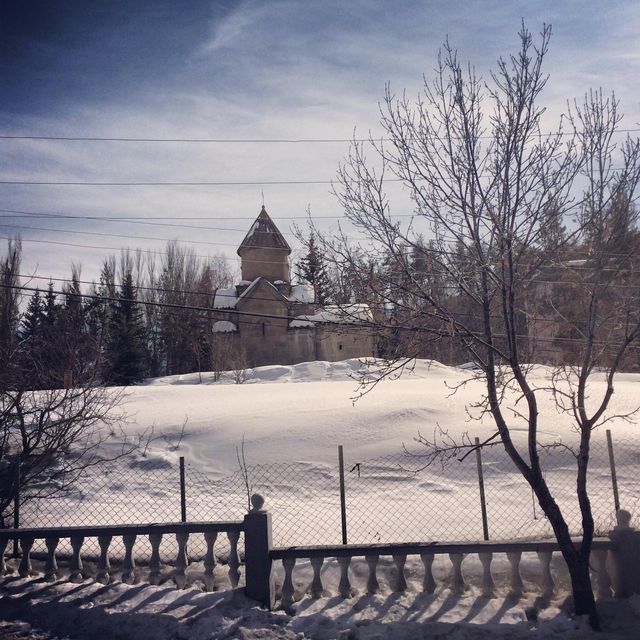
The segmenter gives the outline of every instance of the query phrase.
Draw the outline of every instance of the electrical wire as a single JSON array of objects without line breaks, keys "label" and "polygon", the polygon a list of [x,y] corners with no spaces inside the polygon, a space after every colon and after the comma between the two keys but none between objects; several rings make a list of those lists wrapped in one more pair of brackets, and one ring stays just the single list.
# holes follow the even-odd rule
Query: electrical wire
[{"label": "electrical wire", "polygon": [[[169,289],[158,287],[148,287],[140,285],[135,285],[136,290],[160,293],[174,293],[188,295],[197,295],[214,298],[219,289],[228,290],[224,287],[219,287],[214,291],[205,292],[181,289]],[[28,280],[34,279],[59,282],[68,285],[78,284],[97,285],[95,281],[78,280],[74,281],[68,278],[56,278],[23,274],[16,274],[16,276]],[[238,313],[234,308],[203,307],[193,307],[189,305],[184,305],[184,309],[206,310],[215,312]],[[368,307],[384,313],[388,307],[385,302],[375,304],[366,302]],[[551,318],[527,314],[527,320],[548,322]],[[471,313],[455,313],[455,317],[477,318],[477,314]],[[273,298],[254,295],[250,299],[262,301],[273,302]],[[51,291],[60,295],[85,295],[68,291],[57,292]],[[440,287],[440,289],[458,291],[459,287],[452,285]],[[537,284],[568,284],[561,282],[536,281]],[[284,296],[291,303],[301,302]],[[43,292],[38,286],[29,290]],[[89,294],[88,297],[100,297],[99,294]],[[491,319],[500,319],[500,316],[490,315]],[[143,300],[137,299],[129,301],[143,303]],[[628,285],[621,285],[620,288],[629,289]],[[633,288],[640,288],[640,285],[634,285]],[[403,308],[402,304],[398,304],[399,308]],[[388,328],[396,328],[390,324]],[[341,305],[346,308],[350,305]],[[328,305],[332,306],[342,306],[340,305]]]},{"label": "electrical wire", "polygon": [[[148,186],[152,187],[175,186],[187,187],[194,186],[265,186],[312,185],[332,185],[335,180],[272,180],[250,181],[138,181],[134,182],[114,181],[40,181],[18,180],[0,180],[0,184],[5,185],[66,186],[84,186],[109,187],[116,186],[133,187]],[[391,178],[383,180],[387,182],[403,182],[401,178]]]},{"label": "electrical wire", "polygon": [[[8,209],[4,209],[0,208],[0,213],[16,214],[16,216],[8,216],[2,215],[1,217],[11,217],[28,216],[58,218],[81,219],[100,221],[121,221],[126,222],[160,220],[173,220],[177,219],[194,221],[201,220],[221,220],[219,221],[228,220],[232,221],[247,220],[254,221],[257,216],[199,216],[201,217],[187,216],[98,216],[76,215],[71,214],[39,212]],[[277,220],[308,220],[341,219],[350,221],[343,215],[327,215],[277,216]],[[391,214],[390,218],[403,217],[417,217],[417,214]]]},{"label": "electrical wire", "polygon": [[[236,309],[215,309],[204,307],[133,299],[72,292],[52,291],[53,294],[58,295],[97,300],[105,302],[127,302],[147,306],[179,310],[200,311],[198,312],[229,314],[242,317],[251,317],[282,322],[285,319],[288,323],[289,319],[280,315],[240,311]],[[357,331],[364,328],[387,329],[403,329],[418,332],[434,333],[437,329],[425,327],[404,327],[396,325],[385,324],[373,321],[369,322],[360,321],[356,323],[339,323],[342,331],[352,330]],[[514,337],[518,339],[525,339],[531,342],[559,342],[584,344],[584,340],[577,338],[531,336],[517,333]],[[38,288],[0,283],[0,288],[13,290],[40,291]],[[484,339],[484,333],[469,331],[468,335]],[[602,341],[595,341],[591,344],[595,346],[608,347],[609,343]],[[510,337],[504,334],[493,333],[493,337],[498,339]],[[640,349],[640,345],[630,345],[629,348]],[[464,316],[476,317],[472,314],[460,314]],[[244,323],[254,325],[256,323]]]},{"label": "electrical wire", "polygon": [[[258,144],[298,144],[321,143],[342,143],[378,141],[390,141],[394,139],[382,137],[378,138],[373,136],[366,138],[157,138],[113,136],[109,137],[89,136],[63,136],[2,133],[0,139],[7,140],[25,140],[99,142],[153,143],[173,143]],[[565,132],[540,132],[543,137],[560,135],[564,137],[575,135],[573,131]],[[640,128],[630,128],[626,129],[616,129],[615,134],[621,134],[639,132]],[[491,135],[478,136],[479,139],[494,139]],[[434,137],[439,140],[447,140],[443,137]]]}]

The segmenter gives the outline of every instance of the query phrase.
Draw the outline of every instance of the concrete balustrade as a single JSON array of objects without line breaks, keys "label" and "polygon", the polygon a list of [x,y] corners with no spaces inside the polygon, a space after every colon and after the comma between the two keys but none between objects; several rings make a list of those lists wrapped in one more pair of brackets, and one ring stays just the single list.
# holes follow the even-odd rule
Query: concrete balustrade
[{"label": "concrete balustrade", "polygon": [[[125,549],[121,577],[122,582],[132,582],[136,575],[136,545],[142,537],[147,537],[152,549],[149,564],[149,583],[158,584],[161,578],[161,561],[160,546],[165,536],[175,536],[177,548],[173,578],[178,588],[185,588],[188,563],[187,547],[191,536],[202,535],[206,544],[204,560],[204,581],[206,590],[213,590],[216,563],[215,546],[220,534],[226,534],[229,543],[228,574],[231,587],[236,588],[240,581],[241,563],[238,548],[240,534],[244,533],[245,594],[270,609],[275,606],[274,562],[281,561],[284,570],[280,606],[290,611],[296,599],[294,573],[298,559],[309,559],[314,575],[305,591],[315,598],[330,594],[323,583],[323,566],[334,557],[339,567],[338,594],[347,599],[359,591],[373,595],[380,591],[378,572],[381,557],[391,557],[393,571],[389,586],[397,593],[408,589],[405,567],[408,556],[419,556],[423,567],[421,587],[425,593],[432,594],[438,587],[433,572],[435,556],[448,556],[450,570],[444,585],[457,595],[466,591],[464,564],[469,556],[476,555],[482,566],[482,592],[485,597],[494,596],[495,588],[492,566],[496,554],[505,554],[509,564],[507,580],[512,598],[522,597],[525,587],[520,570],[523,553],[536,553],[539,564],[539,583],[534,587],[546,599],[553,597],[555,584],[551,567],[554,554],[560,554],[556,541],[538,541],[381,544],[272,548],[271,515],[263,509],[264,499],[256,494],[251,498],[252,508],[242,521],[220,522],[201,522],[87,527],[0,530],[0,572],[6,572],[5,553],[10,540],[17,539],[23,552],[17,570],[23,579],[32,574],[31,550],[36,540],[44,540],[47,549],[44,571],[45,580],[52,581],[58,577],[57,547],[62,539],[69,539],[72,550],[69,581],[81,582],[87,572],[83,564],[82,549],[86,538],[97,538],[100,550],[95,579],[106,584],[112,579],[109,550],[114,539],[121,538]],[[640,533],[629,527],[630,515],[625,511],[619,511],[617,525],[608,538],[598,538],[593,540],[591,565],[595,584],[599,597],[624,597],[640,593]],[[363,557],[367,566],[366,584],[352,585],[350,568],[354,557]]]},{"label": "concrete balustrade", "polygon": [[[453,594],[462,595],[468,588],[465,578],[464,564],[470,556],[477,556],[482,566],[482,593],[484,597],[491,597],[496,594],[492,567],[497,554],[503,554],[509,563],[506,577],[510,598],[520,598],[526,590],[521,574],[522,553],[536,553],[539,566],[539,583],[533,587],[547,600],[553,596],[555,585],[551,568],[553,554],[560,555],[557,543],[552,541],[501,542],[498,543],[483,542],[471,543],[409,543],[390,545],[354,545],[295,547],[272,549],[270,556],[273,561],[282,561],[284,572],[280,607],[290,611],[296,598],[294,573],[298,560],[308,559],[313,570],[313,577],[309,585],[299,593],[299,597],[308,592],[313,597],[329,593],[322,581],[321,568],[327,559],[335,558],[340,570],[338,593],[343,598],[351,597],[357,592],[373,595],[381,591],[378,573],[382,557],[390,557],[395,569],[390,575],[389,586],[393,592],[403,592],[408,588],[405,570],[407,556],[418,555],[422,561],[423,571],[421,586],[424,592],[430,594],[435,592],[438,586],[432,572],[435,556],[448,556],[450,571],[442,586],[450,589]],[[594,540],[592,566],[594,570],[594,583],[600,597],[611,597],[612,580],[608,573],[609,566],[616,556],[616,544],[613,539],[599,538]],[[367,566],[366,583],[352,587],[350,569],[353,558],[363,557]],[[633,569],[627,568],[630,576],[623,585],[628,585],[632,579]]]},{"label": "concrete balustrade", "polygon": [[[214,545],[220,533],[226,533],[230,544],[229,565],[229,576],[232,587],[237,587],[240,577],[240,559],[238,553],[238,543],[240,535],[244,530],[244,522],[240,521],[225,522],[203,522],[56,528],[0,530],[0,573],[6,572],[5,552],[11,539],[18,539],[21,550],[21,557],[17,570],[20,577],[26,578],[33,573],[31,554],[35,540],[44,540],[47,549],[44,567],[44,579],[51,582],[59,577],[57,549],[61,540],[68,539],[72,550],[69,562],[69,581],[80,583],[88,576],[105,585],[113,579],[109,551],[115,539],[122,539],[124,550],[120,578],[123,583],[134,583],[138,570],[135,549],[141,538],[147,537],[151,547],[151,556],[148,564],[150,584],[159,584],[161,577],[161,563],[160,546],[164,536],[174,535],[178,550],[172,577],[179,589],[186,587],[186,570],[189,564],[187,546],[190,535],[203,535],[207,548],[204,560],[204,582],[207,590],[214,590],[214,569],[216,565]],[[94,576],[89,576],[83,562],[83,548],[87,538],[97,538],[100,551]]]}]

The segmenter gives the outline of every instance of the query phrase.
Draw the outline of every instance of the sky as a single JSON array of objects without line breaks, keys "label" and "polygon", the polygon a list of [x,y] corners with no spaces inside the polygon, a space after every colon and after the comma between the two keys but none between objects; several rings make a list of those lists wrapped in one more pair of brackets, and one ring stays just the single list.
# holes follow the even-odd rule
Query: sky
[{"label": "sky", "polygon": [[[592,86],[616,92],[625,114],[624,127],[640,126],[640,44],[640,4],[631,0],[594,1],[414,0],[391,2],[358,0],[313,2],[289,0],[112,2],[0,0],[0,136],[23,136],[235,140],[231,142],[154,142],[20,139],[0,137],[0,237],[20,234],[23,241],[23,273],[43,277],[67,277],[72,263],[81,264],[83,278],[96,278],[103,258],[125,247],[162,251],[167,239],[177,239],[199,255],[225,254],[233,268],[239,267],[235,251],[263,203],[296,251],[293,224],[305,229],[308,209],[322,231],[335,231],[342,212],[330,188],[339,164],[348,151],[350,136],[380,133],[378,106],[388,81],[395,92],[415,96],[433,69],[438,51],[445,38],[486,77],[499,56],[515,51],[521,20],[536,34],[546,22],[554,28],[546,69],[551,76],[541,101],[547,105],[549,123],[564,109],[567,99],[579,98]],[[217,185],[112,186],[11,184],[6,182],[224,182]],[[411,214],[411,207],[399,186],[390,184],[394,214]],[[283,142],[313,139],[321,142]]]}]

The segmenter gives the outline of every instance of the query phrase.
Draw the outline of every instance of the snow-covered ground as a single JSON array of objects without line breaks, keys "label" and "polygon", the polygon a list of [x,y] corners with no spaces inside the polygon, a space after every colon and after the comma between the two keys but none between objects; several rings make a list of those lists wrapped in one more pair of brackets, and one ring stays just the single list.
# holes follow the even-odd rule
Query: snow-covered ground
[{"label": "snow-covered ground", "polygon": [[[493,433],[490,420],[469,421],[466,410],[482,396],[482,384],[473,380],[452,395],[450,389],[468,379],[471,372],[423,360],[399,379],[384,381],[358,400],[359,361],[263,367],[250,372],[244,384],[233,384],[233,375],[215,383],[213,374],[193,374],[155,379],[126,391],[127,437],[142,441],[146,450],[120,466],[100,471],[71,499],[24,511],[32,524],[57,522],[63,524],[178,520],[177,481],[178,458],[184,455],[188,466],[188,506],[190,519],[218,519],[242,516],[246,503],[235,453],[243,438],[253,488],[264,494],[273,517],[275,545],[340,542],[337,478],[337,444],[345,446],[349,542],[480,539],[482,535],[475,458],[411,473],[421,461],[403,457],[403,443],[419,451],[413,440],[418,432],[431,436],[436,426],[458,439],[465,433],[482,438]],[[462,566],[471,589],[462,597],[452,595],[445,580],[432,597],[421,593],[419,559],[408,559],[409,592],[394,595],[383,578],[381,595],[365,596],[361,580],[357,596],[344,602],[335,597],[337,580],[335,562],[324,565],[324,582],[330,597],[315,601],[304,595],[311,576],[308,563],[298,562],[294,574],[299,599],[295,616],[262,611],[244,600],[239,592],[177,592],[166,585],[155,587],[137,585],[53,584],[7,577],[1,583],[0,617],[22,619],[61,637],[188,638],[461,638],[588,637],[589,633],[564,613],[562,603],[568,592],[560,561],[553,568],[560,583],[559,600],[541,608],[532,590],[519,602],[508,600],[504,583],[494,600],[480,597],[480,565],[470,557]],[[548,535],[548,527],[510,463],[495,449],[483,453],[491,539]],[[613,433],[622,506],[635,513],[640,487],[637,466],[640,456],[637,422],[617,420],[608,425]],[[590,484],[602,532],[607,531],[614,510],[604,432],[596,436]],[[601,603],[611,638],[637,638],[639,601]],[[558,447],[546,455],[547,480],[557,488],[560,503],[571,505],[573,484],[570,454]],[[569,417],[557,413],[550,397],[540,405],[540,440],[570,444],[575,438]],[[619,375],[611,412],[629,413],[639,400],[640,375]],[[548,382],[550,370],[538,366],[533,373],[540,387]],[[513,417],[514,439],[524,443],[523,424]],[[448,560],[441,558],[435,565],[436,575],[448,573]],[[497,573],[507,578],[506,560],[496,560]],[[525,571],[536,572],[536,561],[524,558]],[[120,434],[112,435],[108,447],[120,447]],[[601,379],[592,386],[592,398],[605,386]],[[364,575],[363,563],[354,561],[354,574]],[[172,517],[161,517],[165,506],[176,510]]]},{"label": "snow-covered ground", "polygon": [[[389,590],[384,569],[380,571],[382,591],[373,597],[361,591],[344,600],[336,596],[338,573],[335,563],[328,563],[324,574],[327,596],[317,600],[303,594],[290,613],[263,610],[245,598],[240,590],[222,590],[208,594],[194,587],[180,592],[169,583],[153,587],[143,582],[129,586],[116,581],[105,586],[87,579],[80,585],[62,581],[47,585],[38,576],[25,580],[10,576],[0,580],[0,618],[13,624],[0,624],[0,638],[18,639],[26,636],[9,636],[10,631],[35,634],[26,637],[40,639],[123,640],[224,639],[258,640],[274,638],[292,640],[411,640],[421,638],[444,638],[457,640],[532,639],[577,640],[603,638],[610,640],[637,640],[640,626],[640,596],[624,601],[607,600],[598,603],[605,634],[593,634],[583,619],[572,619],[568,612],[566,580],[557,566],[553,570],[559,580],[559,596],[551,602],[543,604],[529,581],[537,571],[537,563],[526,556],[520,569],[529,589],[521,600],[509,599],[504,581],[507,569],[506,559],[497,558],[495,571],[498,588],[495,599],[481,597],[479,561],[470,561],[464,570],[469,587],[463,596],[455,596],[444,582],[432,596],[421,592],[416,563],[407,563],[408,587],[407,593],[394,593]],[[296,582],[309,584],[312,572],[309,564],[301,560]],[[448,571],[445,559],[439,559],[433,566],[438,579]],[[366,567],[361,559],[352,565],[354,574],[365,574]]]},{"label": "snow-covered ground", "polygon": [[[425,450],[413,441],[419,431],[429,437],[438,427],[458,441],[464,432],[482,438],[494,432],[490,419],[469,420],[466,410],[482,396],[482,383],[473,380],[452,395],[451,388],[469,378],[470,371],[423,360],[399,379],[384,381],[354,402],[363,365],[356,360],[335,363],[321,362],[262,367],[250,372],[245,384],[233,384],[233,375],[214,383],[212,374],[193,374],[156,379],[127,390],[128,437],[139,440],[144,453],[96,471],[70,500],[26,505],[22,519],[30,524],[87,524],[166,521],[180,518],[178,460],[184,455],[187,466],[187,507],[189,520],[241,518],[248,502],[239,468],[235,451],[244,437],[246,460],[253,489],[262,493],[273,516],[275,545],[337,543],[341,540],[337,444],[344,446],[349,542],[359,543],[422,540],[475,540],[483,536],[475,455],[414,473],[424,461],[403,454],[403,443],[418,454]],[[483,451],[483,469],[491,540],[549,536],[551,531],[532,498],[531,491],[499,447]],[[611,421],[622,507],[639,513],[640,479],[636,471],[640,452],[637,422]],[[614,504],[605,433],[602,429],[594,434],[590,487],[598,531],[607,532],[613,524]],[[572,454],[558,446],[543,453],[546,476],[577,533],[580,519],[572,490],[575,485]],[[540,403],[540,442],[570,444],[576,441],[570,418],[557,412],[549,396]],[[619,375],[611,411],[622,414],[634,409],[640,385],[639,375]],[[520,418],[512,418],[513,439],[525,449],[526,435]],[[535,368],[534,382],[546,386],[551,371],[544,367]],[[122,444],[119,432],[108,439],[116,452]],[[593,399],[604,386],[602,379],[594,385]]]}]

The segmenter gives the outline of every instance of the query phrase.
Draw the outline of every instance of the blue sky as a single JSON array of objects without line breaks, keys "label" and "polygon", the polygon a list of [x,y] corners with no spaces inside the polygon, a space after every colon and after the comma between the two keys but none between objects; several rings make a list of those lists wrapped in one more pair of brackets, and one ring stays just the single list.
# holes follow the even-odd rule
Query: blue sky
[{"label": "blue sky", "polygon": [[[640,124],[640,49],[640,3],[629,1],[463,1],[352,2],[272,0],[235,2],[171,1],[141,2],[3,1],[0,5],[0,133],[65,136],[246,139],[349,138],[353,132],[377,131],[378,105],[386,82],[413,95],[419,90],[423,73],[430,74],[439,47],[446,36],[485,76],[498,57],[515,49],[521,18],[536,33],[544,22],[552,23],[554,32],[546,69],[552,75],[543,99],[548,106],[550,122],[564,107],[567,98],[579,97],[592,86],[615,91],[622,101],[626,127]],[[286,235],[294,216],[304,216],[308,205],[315,216],[341,215],[327,185],[265,185],[262,181],[331,180],[348,146],[343,143],[268,143],[207,144],[0,140],[1,180],[82,181],[250,181],[258,185],[207,187],[94,187],[38,185],[0,185],[0,208],[18,211],[104,216],[165,217],[164,224],[190,217],[209,218],[188,228],[132,224],[124,222],[0,217],[0,236],[20,232],[24,240],[25,271],[45,276],[67,276],[71,261],[82,263],[85,277],[95,277],[102,256],[113,251],[27,242],[31,240],[58,241],[95,246],[161,248],[164,243],[139,237],[177,238],[192,245],[198,254],[224,252],[231,256],[260,207],[263,190],[268,210]],[[114,234],[124,237],[92,236],[87,232]],[[326,220],[323,228],[335,227],[335,220]]]}]

